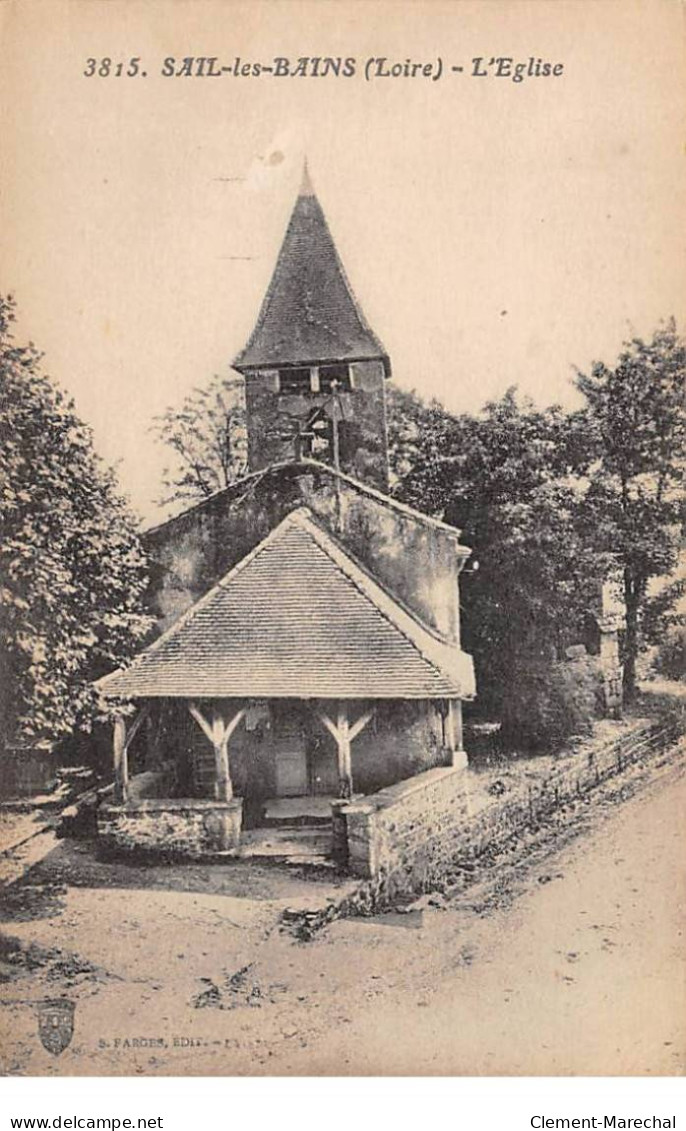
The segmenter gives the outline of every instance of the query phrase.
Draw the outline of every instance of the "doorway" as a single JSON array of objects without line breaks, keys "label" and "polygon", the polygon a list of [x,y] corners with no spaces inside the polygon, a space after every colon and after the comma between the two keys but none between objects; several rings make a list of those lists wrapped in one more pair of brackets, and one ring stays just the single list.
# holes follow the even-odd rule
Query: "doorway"
[{"label": "doorway", "polygon": [[328,735],[323,735],[315,723],[307,706],[290,702],[275,713],[272,735],[272,747],[274,759],[274,793],[276,797],[336,796],[338,789],[338,774],[336,754]]},{"label": "doorway", "polygon": [[300,747],[294,744],[280,744],[275,751],[275,780],[277,797],[293,797],[302,796],[308,793],[308,778],[307,757],[304,744]]},{"label": "doorway", "polygon": [[279,711],[275,724],[273,740],[275,783],[275,793],[277,797],[293,797],[306,795],[309,791],[309,783],[306,733],[303,723],[302,712],[289,703],[288,709]]}]

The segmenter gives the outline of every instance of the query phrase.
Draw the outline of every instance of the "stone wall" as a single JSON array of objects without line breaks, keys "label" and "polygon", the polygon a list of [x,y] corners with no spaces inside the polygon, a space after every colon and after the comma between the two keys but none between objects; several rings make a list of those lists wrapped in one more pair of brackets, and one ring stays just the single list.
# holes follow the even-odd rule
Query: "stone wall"
[{"label": "stone wall", "polygon": [[341,821],[345,823],[345,838],[347,842],[347,867],[354,875],[369,877],[392,874],[398,871],[411,875],[424,865],[435,865],[444,855],[450,855],[455,837],[467,819],[469,806],[464,767],[436,767],[383,790],[359,802],[345,805],[334,804],[334,844],[342,844]]},{"label": "stone wall", "polygon": [[164,856],[198,858],[238,848],[242,821],[242,803],[239,798],[229,802],[192,799],[165,799],[161,800],[147,800],[125,805],[101,805],[97,815],[97,827],[102,847],[109,852],[124,852],[147,853]]},{"label": "stone wall", "polygon": [[615,739],[585,754],[579,754],[578,759],[533,782],[524,781],[514,790],[492,802],[471,817],[458,842],[461,858],[466,859],[477,857],[490,848],[504,843],[519,829],[536,823],[562,804],[586,793],[630,765],[646,759],[677,741],[681,731],[677,721],[655,721],[642,719]]},{"label": "stone wall", "polygon": [[599,748],[592,748],[589,754],[580,754],[577,760],[533,782],[524,781],[515,789],[474,813],[456,841],[460,859],[476,858],[487,850],[505,842],[519,829],[536,823],[562,804],[584,794],[633,763],[639,762],[664,749],[677,740],[680,732],[679,726],[674,722],[638,720],[631,728]]},{"label": "stone wall", "polygon": [[356,803],[334,805],[334,842],[341,858],[347,853],[347,865],[354,874],[371,878],[373,886],[364,895],[370,907],[379,906],[403,893],[421,891],[444,881],[451,869],[505,843],[520,829],[537,823],[555,808],[583,794],[630,765],[648,758],[676,742],[683,728],[679,720],[640,720],[616,739],[533,783],[525,780],[512,791],[477,807],[470,795],[471,773],[457,769],[433,769]]}]

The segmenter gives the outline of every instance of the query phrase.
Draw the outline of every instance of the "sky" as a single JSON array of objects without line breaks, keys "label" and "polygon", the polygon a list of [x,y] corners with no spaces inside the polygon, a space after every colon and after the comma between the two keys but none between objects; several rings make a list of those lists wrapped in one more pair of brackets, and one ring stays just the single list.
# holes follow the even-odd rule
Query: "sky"
[{"label": "sky", "polygon": [[[297,2],[38,0],[0,3],[0,43],[6,48],[0,80],[0,125],[4,145],[0,182],[0,290],[17,296],[19,341],[30,337],[45,353],[45,368],[71,395],[143,522],[155,521],[166,453],[149,432],[154,417],[231,364],[253,326],[299,186],[304,155],[355,294],[391,356],[396,384],[438,397],[454,411],[475,411],[514,384],[539,403],[575,403],[574,368],[615,359],[624,338],[650,335],[660,320],[673,314],[681,324],[686,292],[686,66],[683,5],[674,0],[542,0]],[[164,58],[215,56],[223,63],[331,55],[356,58],[357,74],[349,78],[163,77]],[[469,74],[474,57],[563,62],[563,75],[523,80]],[[443,64],[442,78],[364,78],[360,71],[369,56]],[[147,77],[84,76],[88,58],[126,61],[139,56]]]}]

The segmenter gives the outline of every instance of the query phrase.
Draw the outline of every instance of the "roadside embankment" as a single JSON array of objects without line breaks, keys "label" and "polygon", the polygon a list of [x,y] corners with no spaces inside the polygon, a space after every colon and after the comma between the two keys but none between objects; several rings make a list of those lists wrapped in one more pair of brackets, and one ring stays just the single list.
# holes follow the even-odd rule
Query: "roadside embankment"
[{"label": "roadside embankment", "polygon": [[[618,736],[599,744],[590,744],[586,751],[561,759],[559,765],[535,779],[523,775],[521,781],[510,781],[502,794],[490,795],[469,771],[464,771],[466,804],[463,818],[452,823],[441,822],[438,833],[427,836],[421,822],[405,820],[400,810],[405,798],[402,794],[397,814],[387,804],[382,808],[383,822],[378,824],[380,842],[383,846],[383,864],[377,873],[338,903],[319,913],[289,913],[288,924],[297,936],[306,940],[335,918],[375,913],[426,892],[448,892],[456,885],[463,885],[464,876],[481,856],[496,853],[518,834],[543,824],[549,817],[635,765],[655,759],[676,746],[683,731],[683,720],[675,713],[634,720]],[[404,830],[394,845],[386,830],[390,827]],[[373,813],[368,822],[367,836],[374,838]],[[379,845],[370,844],[370,852],[381,852]],[[407,794],[416,807],[417,794]]]}]

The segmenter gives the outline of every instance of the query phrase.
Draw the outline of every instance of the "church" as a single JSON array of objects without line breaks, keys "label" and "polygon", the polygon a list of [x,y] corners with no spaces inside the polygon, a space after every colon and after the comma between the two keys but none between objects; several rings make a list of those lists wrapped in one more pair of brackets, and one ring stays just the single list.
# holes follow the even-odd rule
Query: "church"
[{"label": "church", "polygon": [[350,862],[355,813],[366,813],[410,787],[419,798],[422,782],[463,776],[462,703],[476,694],[472,661],[461,649],[459,575],[471,551],[460,543],[460,531],[390,498],[386,418],[386,383],[391,377],[391,360],[353,293],[321,206],[306,171],[253,332],[232,366],[244,377],[249,468],[245,477],[147,532],[143,538],[151,569],[151,599],[160,635],[127,665],[99,680],[98,690],[114,717],[114,794],[98,815],[100,837],[109,848],[217,858],[258,852],[282,830],[314,828],[341,865]]}]

